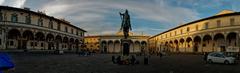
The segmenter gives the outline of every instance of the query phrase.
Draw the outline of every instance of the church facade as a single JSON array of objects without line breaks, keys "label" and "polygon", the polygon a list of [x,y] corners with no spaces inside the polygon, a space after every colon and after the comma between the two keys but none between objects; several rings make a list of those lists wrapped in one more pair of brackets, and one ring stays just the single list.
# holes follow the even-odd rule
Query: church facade
[{"label": "church facade", "polygon": [[[120,53],[122,52],[121,39],[125,38],[124,37],[123,32],[118,32],[117,34],[111,35],[105,35],[91,36],[87,36],[83,39],[85,39],[86,50],[87,49],[91,51],[94,50],[101,53]],[[129,35],[128,39],[130,39],[131,40],[129,52],[132,53],[148,52],[147,51],[148,46],[147,44],[149,36],[141,35],[132,35],[134,34],[130,32]]]}]

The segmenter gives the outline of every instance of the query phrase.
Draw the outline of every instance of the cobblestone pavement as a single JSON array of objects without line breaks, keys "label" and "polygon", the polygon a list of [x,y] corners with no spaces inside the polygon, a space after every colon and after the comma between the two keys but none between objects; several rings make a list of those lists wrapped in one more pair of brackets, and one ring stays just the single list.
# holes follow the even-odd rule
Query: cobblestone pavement
[{"label": "cobblestone pavement", "polygon": [[22,53],[20,54],[10,54],[16,65],[15,70],[10,72],[11,73],[240,73],[240,64],[235,65],[213,64],[207,64],[202,60],[202,56],[198,55],[171,55],[165,56],[161,58],[158,56],[151,56],[149,60],[149,65],[143,65],[143,57],[138,55],[137,59],[141,61],[139,65],[118,65],[114,64],[111,62],[111,58],[112,54],[97,54],[93,56],[81,56],[74,54],[55,55],[49,54],[45,55],[39,54],[26,54]]}]

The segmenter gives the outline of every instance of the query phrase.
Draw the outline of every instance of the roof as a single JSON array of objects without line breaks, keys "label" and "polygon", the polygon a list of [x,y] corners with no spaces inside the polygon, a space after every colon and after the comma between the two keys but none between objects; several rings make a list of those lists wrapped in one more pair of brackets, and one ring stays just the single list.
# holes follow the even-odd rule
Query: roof
[{"label": "roof", "polygon": [[31,13],[41,16],[45,16],[45,17],[54,19],[55,20],[68,25],[78,29],[78,30],[82,30],[82,31],[86,32],[86,30],[84,30],[78,27],[73,25],[66,21],[64,21],[60,19],[55,18],[51,16],[49,16],[45,14],[37,12],[36,12],[29,10],[25,9],[17,8],[6,6],[0,6],[0,9],[4,9],[9,10],[9,9],[13,10],[22,11],[28,13],[28,12]]},{"label": "roof", "polygon": [[[157,36],[170,31],[181,27],[189,25],[195,23],[206,20],[216,18],[228,16],[239,15],[240,15],[240,12],[232,12],[229,10],[224,10],[222,11],[217,14],[216,15],[205,18],[193,21],[185,24],[181,25],[178,26],[163,32],[153,36],[148,39],[150,39]],[[227,12],[226,13],[226,11],[227,11]]]}]

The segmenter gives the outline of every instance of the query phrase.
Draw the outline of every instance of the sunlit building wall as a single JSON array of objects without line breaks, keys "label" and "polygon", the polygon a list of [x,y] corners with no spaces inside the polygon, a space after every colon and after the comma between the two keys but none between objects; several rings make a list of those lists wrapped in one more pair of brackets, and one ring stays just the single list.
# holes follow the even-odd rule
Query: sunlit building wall
[{"label": "sunlit building wall", "polygon": [[80,28],[73,25],[69,22],[63,19],[58,19],[51,16],[49,16],[42,12],[36,12],[32,11],[28,8],[16,8],[4,6],[0,6],[0,49],[5,50],[64,50],[75,51],[79,49],[83,43],[84,33],[86,31]]},{"label": "sunlit building wall", "polygon": [[173,28],[158,34],[154,36],[149,38],[149,50],[154,53],[162,51],[175,52],[195,53],[210,52],[216,51],[229,52],[239,52],[239,48],[240,44],[239,45],[240,29],[240,13],[229,10],[223,10],[217,14],[210,17],[205,18],[187,23]]},{"label": "sunlit building wall", "polygon": [[[86,49],[87,49],[91,51],[91,49],[97,50],[97,52],[106,53],[120,53],[122,52],[121,39],[124,38],[123,33],[121,32],[116,33],[118,34],[106,35],[91,36],[87,36],[85,37],[85,41]],[[132,53],[136,53],[145,52],[147,50],[148,44],[147,46],[148,41],[146,40],[150,37],[149,36],[143,35],[135,35],[131,32],[128,34],[131,35],[127,38],[131,40],[130,45],[130,47],[129,52]]]}]

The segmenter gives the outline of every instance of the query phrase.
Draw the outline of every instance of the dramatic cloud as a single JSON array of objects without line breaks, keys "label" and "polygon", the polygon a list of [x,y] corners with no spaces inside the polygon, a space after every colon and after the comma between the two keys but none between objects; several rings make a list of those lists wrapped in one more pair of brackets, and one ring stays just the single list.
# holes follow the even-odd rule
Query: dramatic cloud
[{"label": "dramatic cloud", "polygon": [[210,16],[224,9],[232,9],[238,11],[240,10],[239,5],[239,1],[219,0],[181,0],[0,0],[0,5],[6,5],[16,7],[29,7],[33,10],[40,10],[51,16],[59,18],[63,18],[69,21],[73,24],[88,31],[87,34],[93,35],[106,34],[115,34],[120,28],[121,21],[120,17],[118,13],[120,12],[124,12],[125,9],[128,9],[130,13],[133,30],[134,34],[147,34],[154,35],[167,30],[176,26],[202,18]]},{"label": "dramatic cloud", "polygon": [[[151,25],[151,22],[158,23],[157,25],[161,25],[160,23],[162,23],[174,25],[195,19],[197,19],[198,13],[189,9],[180,7],[174,7],[169,5],[165,2],[162,0],[151,1],[139,0],[127,0],[121,1],[101,0],[102,1],[96,0],[73,0],[69,1],[63,0],[57,0],[49,2],[42,7],[41,10],[46,12],[47,14],[55,16],[69,20],[78,26],[82,27],[88,31],[88,33],[93,34],[97,34],[95,33],[102,34],[107,34],[105,33],[111,34],[115,33],[119,30],[121,21],[119,17],[118,12],[119,11],[123,12],[124,10],[122,9],[128,9],[130,12],[131,17],[132,15],[132,20],[136,20],[132,23],[142,21],[146,20],[150,22],[150,23],[144,25]],[[144,29],[146,30],[151,29],[151,27],[145,26],[135,26],[136,31],[141,28],[144,27],[149,27]]]},{"label": "dramatic cloud", "polygon": [[2,1],[4,6],[5,5],[19,8],[24,7],[24,5],[26,1],[27,0],[0,0],[0,4],[3,4],[1,3]]},{"label": "dramatic cloud", "polygon": [[0,0],[0,4],[1,6],[4,2],[4,0]]}]

